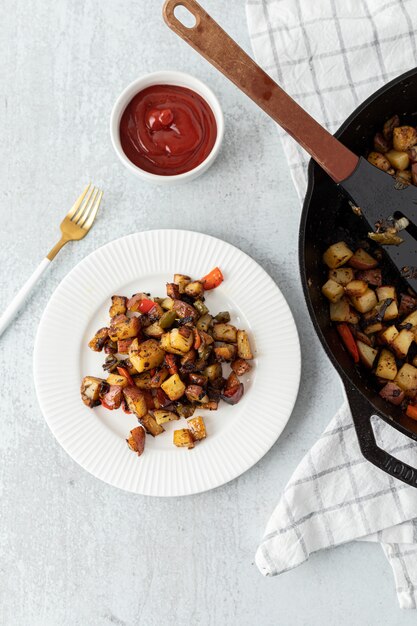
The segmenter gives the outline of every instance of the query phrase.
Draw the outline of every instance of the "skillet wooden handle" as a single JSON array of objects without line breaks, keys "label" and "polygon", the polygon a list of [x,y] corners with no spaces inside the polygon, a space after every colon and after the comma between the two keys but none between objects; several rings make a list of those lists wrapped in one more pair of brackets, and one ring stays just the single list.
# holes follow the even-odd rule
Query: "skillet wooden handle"
[{"label": "skillet wooden handle", "polygon": [[[163,9],[163,17],[168,26],[228,78],[266,112],[275,121],[291,135],[336,182],[340,182],[350,176],[358,164],[358,157],[336,139],[295,102],[271,77],[262,70],[210,16],[195,0],[166,0]],[[184,6],[194,17],[197,23],[192,27],[187,27],[174,15],[175,7]]]}]

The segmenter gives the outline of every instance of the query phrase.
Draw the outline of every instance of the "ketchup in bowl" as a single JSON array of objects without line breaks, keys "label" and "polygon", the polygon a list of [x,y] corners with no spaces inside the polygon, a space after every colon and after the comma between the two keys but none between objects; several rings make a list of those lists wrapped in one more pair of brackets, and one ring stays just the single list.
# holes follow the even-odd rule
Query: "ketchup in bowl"
[{"label": "ketchup in bowl", "polygon": [[124,152],[131,162],[141,169],[153,174],[171,176],[188,172],[202,163],[210,153],[215,143],[217,135],[217,126],[213,112],[207,102],[197,93],[187,88],[174,85],[153,85],[137,93],[125,108],[120,123],[120,140]]}]

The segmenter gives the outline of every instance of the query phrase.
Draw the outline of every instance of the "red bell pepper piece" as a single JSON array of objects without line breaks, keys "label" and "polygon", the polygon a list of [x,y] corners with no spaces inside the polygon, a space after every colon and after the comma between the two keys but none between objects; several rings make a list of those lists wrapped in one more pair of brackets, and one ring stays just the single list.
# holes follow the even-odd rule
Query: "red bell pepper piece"
[{"label": "red bell pepper piece", "polygon": [[175,355],[166,353],[168,354],[165,355],[165,360],[169,373],[171,376],[177,373],[178,373],[178,369],[176,363]]},{"label": "red bell pepper piece", "polygon": [[139,302],[138,308],[140,312],[144,314],[149,313],[150,310],[155,307],[155,302],[151,300],[144,298]]},{"label": "red bell pepper piece", "polygon": [[415,420],[417,420],[417,406],[409,404],[407,407],[406,411],[406,415],[411,418]]},{"label": "red bell pepper piece", "polygon": [[201,337],[197,329],[194,329],[195,340],[194,343],[194,349],[198,350],[198,349],[201,345]]},{"label": "red bell pepper piece", "polygon": [[214,269],[201,279],[201,281],[205,290],[209,290],[217,287],[223,282],[224,278],[220,269],[217,267]]},{"label": "red bell pepper piece", "polygon": [[128,381],[130,386],[135,386],[135,383],[131,376],[126,368],[118,366],[117,369],[120,375],[125,377]]},{"label": "red bell pepper piece", "polygon": [[341,323],[337,325],[337,330],[347,350],[352,357],[355,363],[359,363],[359,353],[357,345],[353,336],[352,332],[349,327],[346,323]]}]

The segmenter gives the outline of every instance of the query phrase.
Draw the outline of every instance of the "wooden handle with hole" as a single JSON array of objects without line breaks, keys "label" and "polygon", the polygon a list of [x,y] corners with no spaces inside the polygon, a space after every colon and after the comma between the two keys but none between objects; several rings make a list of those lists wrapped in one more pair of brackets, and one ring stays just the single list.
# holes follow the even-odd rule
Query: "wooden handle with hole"
[{"label": "wooden handle with hole", "polygon": [[[336,139],[301,107],[250,58],[237,44],[210,16],[195,0],[166,0],[163,9],[163,16],[166,23],[170,28],[220,71],[257,104],[275,121],[295,139],[332,178],[335,182],[340,182],[350,176],[357,166],[358,157]],[[195,18],[195,26],[187,27],[174,15],[175,7],[184,6]]]}]

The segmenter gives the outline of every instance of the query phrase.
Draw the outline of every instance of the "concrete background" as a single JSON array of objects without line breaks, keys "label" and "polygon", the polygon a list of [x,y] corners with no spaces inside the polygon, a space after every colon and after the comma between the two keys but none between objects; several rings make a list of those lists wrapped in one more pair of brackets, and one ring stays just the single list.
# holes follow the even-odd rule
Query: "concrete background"
[{"label": "concrete background", "polygon": [[[274,579],[263,579],[252,560],[267,520],[295,466],[322,431],[341,401],[339,383],[313,332],[303,299],[297,268],[297,231],[300,211],[273,122],[163,25],[160,0],[46,0],[3,0],[0,27],[0,129],[1,145],[0,310],[56,240],[59,222],[86,181],[91,180],[105,189],[105,203],[94,229],[83,242],[67,246],[44,277],[22,313],[0,341],[1,401],[0,459],[0,621],[7,626],[171,625],[337,625],[386,626],[415,624],[416,615],[398,610],[391,573],[379,546],[355,543],[316,556],[298,569]],[[276,445],[254,468],[230,484],[209,493],[182,499],[163,500],[134,496],[103,484],[79,468],[59,446],[46,426],[37,403],[32,378],[32,348],[37,325],[45,305],[60,280],[88,253],[110,240],[135,231],[160,227],[199,230],[229,241],[251,255],[273,276],[291,305],[301,336],[303,367],[300,394],[290,422]],[[160,69],[186,70],[208,82],[223,103],[226,125],[224,148],[214,167],[202,178],[186,186],[158,188],[141,183],[124,169],[112,151],[107,128],[112,104],[122,89],[139,74]],[[243,0],[205,0],[204,7],[249,51]]]}]

